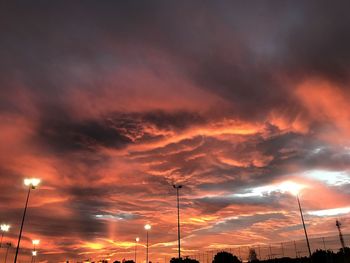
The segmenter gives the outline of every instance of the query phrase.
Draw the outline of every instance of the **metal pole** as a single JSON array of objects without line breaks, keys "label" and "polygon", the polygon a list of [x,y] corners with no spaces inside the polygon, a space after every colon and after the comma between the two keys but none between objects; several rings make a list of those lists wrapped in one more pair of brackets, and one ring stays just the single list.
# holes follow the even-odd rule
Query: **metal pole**
[{"label": "metal pole", "polygon": [[5,260],[4,263],[6,263],[9,249],[11,245],[9,244],[8,244],[5,256]]},{"label": "metal pole", "polygon": [[308,250],[310,258],[311,258],[312,254],[311,253],[310,245],[308,237],[306,228],[305,224],[302,210],[298,194],[297,196],[297,199],[299,207],[301,217],[303,226],[306,239]]},{"label": "metal pole", "polygon": [[30,191],[32,187],[32,185],[29,185],[27,197],[24,210],[22,219],[20,231],[17,245],[16,250],[14,261],[14,263],[18,262],[17,261],[17,258],[20,244],[23,228],[26,212],[28,204],[29,197],[30,195]]},{"label": "metal pole", "polygon": [[146,252],[146,263],[149,263],[148,258],[148,248],[149,244],[148,241],[149,243],[148,238],[148,230],[147,232],[147,239]]},{"label": "metal pole", "polygon": [[177,185],[179,186],[174,185],[172,186],[176,189],[177,199],[177,213],[178,229],[178,257],[180,260],[181,256],[181,243],[180,238],[181,240],[180,233],[180,214],[179,197],[179,189],[182,188],[182,185]]},{"label": "metal pole", "polygon": [[137,255],[137,241],[135,244],[135,263],[136,263]]}]

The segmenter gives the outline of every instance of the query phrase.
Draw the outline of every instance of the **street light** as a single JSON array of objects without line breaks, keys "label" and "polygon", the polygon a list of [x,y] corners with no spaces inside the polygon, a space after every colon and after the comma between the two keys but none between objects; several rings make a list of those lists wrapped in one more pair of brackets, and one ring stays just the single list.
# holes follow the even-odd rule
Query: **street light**
[{"label": "street light", "polygon": [[146,263],[149,263],[148,259],[148,255],[149,241],[149,230],[151,229],[151,225],[150,224],[146,224],[144,227],[146,231],[147,235],[147,239],[146,237],[147,242],[146,245],[147,243],[146,248]]},{"label": "street light", "polygon": [[176,189],[177,199],[177,213],[178,229],[178,257],[180,261],[181,256],[181,252],[180,239],[180,215],[179,198],[179,189],[183,188],[182,187],[182,185],[177,185],[177,187],[174,183],[173,188]]},{"label": "street light", "polygon": [[0,244],[0,248],[2,247],[2,243],[5,232],[8,232],[10,228],[10,225],[6,224],[1,224],[0,227],[1,232],[2,232]]},{"label": "street light", "polygon": [[137,236],[135,240],[136,241],[135,246],[135,263],[138,261],[136,261],[137,257],[137,247],[138,243],[140,240],[139,236],[138,238]]},{"label": "street light", "polygon": [[35,263],[35,257],[37,256],[36,245],[39,245],[40,244],[40,240],[34,239],[36,240],[32,240],[33,247],[32,256],[32,261],[30,261]]},{"label": "street light", "polygon": [[25,205],[22,219],[19,236],[18,239],[14,261],[14,263],[16,263],[21,239],[23,228],[25,217],[29,199],[31,189],[35,189],[39,184],[40,183],[40,179],[34,178],[27,179],[29,178],[25,179],[24,178],[24,183],[27,187],[28,185],[28,191]]}]

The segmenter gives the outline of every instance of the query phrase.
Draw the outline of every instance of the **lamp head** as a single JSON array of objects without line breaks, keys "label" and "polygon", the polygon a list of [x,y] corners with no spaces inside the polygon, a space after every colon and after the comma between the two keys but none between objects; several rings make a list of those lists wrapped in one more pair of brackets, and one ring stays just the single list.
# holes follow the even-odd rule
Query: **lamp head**
[{"label": "lamp head", "polygon": [[0,227],[1,231],[6,232],[8,232],[10,228],[10,225],[6,224],[1,224]]},{"label": "lamp head", "polygon": [[136,242],[139,242],[140,240],[140,238],[138,237],[136,237]]},{"label": "lamp head", "polygon": [[37,256],[37,251],[32,251],[32,256]]},{"label": "lamp head", "polygon": [[28,186],[32,187],[32,189],[35,189],[39,184],[41,180],[37,178],[26,178],[25,180],[24,178],[24,183],[27,187]]},{"label": "lamp head", "polygon": [[146,224],[144,227],[146,231],[147,229],[147,231],[151,229],[151,225],[150,224]]},{"label": "lamp head", "polygon": [[33,245],[39,245],[40,241],[40,240],[35,239],[37,240],[32,240]]}]

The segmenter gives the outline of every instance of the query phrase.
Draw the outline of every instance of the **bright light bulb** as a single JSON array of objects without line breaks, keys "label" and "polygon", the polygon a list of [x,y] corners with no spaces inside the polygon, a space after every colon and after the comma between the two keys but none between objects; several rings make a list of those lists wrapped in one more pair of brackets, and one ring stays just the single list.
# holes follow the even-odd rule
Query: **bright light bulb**
[{"label": "bright light bulb", "polygon": [[151,229],[151,225],[147,224],[144,226],[145,230],[150,230]]},{"label": "bright light bulb", "polygon": [[10,225],[6,224],[1,224],[0,228],[2,232],[3,231],[4,232],[8,232],[10,228]]},{"label": "bright light bulb", "polygon": [[301,184],[296,183],[291,181],[288,181],[281,183],[279,186],[282,193],[284,192],[288,192],[293,195],[295,196],[299,195],[300,191],[304,188],[305,188],[305,186]]},{"label": "bright light bulb", "polygon": [[138,237],[136,237],[136,242],[139,242],[140,240],[140,238]]},{"label": "bright light bulb", "polygon": [[26,178],[25,180],[24,178],[24,183],[26,186],[30,186],[34,187],[38,186],[41,180],[37,178]]},{"label": "bright light bulb", "polygon": [[37,256],[37,251],[32,251],[32,256]]},{"label": "bright light bulb", "polygon": [[38,245],[40,242],[40,240],[32,240],[33,245]]}]

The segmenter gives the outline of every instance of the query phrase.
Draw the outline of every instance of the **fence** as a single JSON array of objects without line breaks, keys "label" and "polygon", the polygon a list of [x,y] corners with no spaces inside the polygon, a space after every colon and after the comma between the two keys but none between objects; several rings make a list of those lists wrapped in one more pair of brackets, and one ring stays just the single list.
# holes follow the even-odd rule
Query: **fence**
[{"label": "fence", "polygon": [[[198,260],[201,263],[211,263],[214,257],[218,252],[225,251],[233,254],[238,257],[241,261],[246,262],[248,261],[250,249],[254,249],[259,260],[273,259],[278,258],[286,257],[295,258],[305,257],[309,256],[306,240],[296,240],[298,241],[281,242],[277,243],[265,244],[259,244],[248,246],[240,246],[230,247],[223,249],[211,250],[207,251],[203,251],[190,255],[186,255],[190,258]],[[341,247],[339,236],[327,236],[329,237],[310,238],[309,240],[312,253],[318,249],[326,250],[330,250],[334,252],[338,252]],[[344,237],[345,245],[350,246],[350,234],[342,236]]]},{"label": "fence", "polygon": [[[185,255],[190,258],[198,260],[201,263],[211,263],[214,257],[218,252],[225,251],[235,255],[244,262],[248,261],[249,253],[250,249],[254,249],[259,260],[271,259],[285,257],[296,258],[308,256],[308,252],[307,245],[305,240],[300,240],[294,241],[276,243],[266,244],[258,244],[250,246],[238,246],[221,249],[205,251],[199,251],[198,253],[190,255]],[[335,252],[339,251],[341,246],[339,236],[327,236],[329,237],[309,238],[310,245],[312,252],[318,249],[331,250]],[[0,262],[14,262],[15,247],[10,247],[6,244],[3,243],[0,249]],[[21,249],[17,263],[27,263],[32,262],[31,250]],[[350,233],[344,236],[345,245],[350,246]],[[39,251],[38,257],[34,259],[38,262],[45,259],[45,254],[40,255]],[[165,257],[164,261],[169,262],[169,257]]]}]

